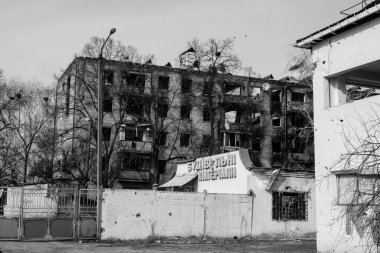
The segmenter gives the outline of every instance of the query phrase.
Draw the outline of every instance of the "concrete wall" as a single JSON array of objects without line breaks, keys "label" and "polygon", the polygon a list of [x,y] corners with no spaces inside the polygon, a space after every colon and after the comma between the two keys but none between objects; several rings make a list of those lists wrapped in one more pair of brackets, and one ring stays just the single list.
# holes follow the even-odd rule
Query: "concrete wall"
[{"label": "concrete wall", "polygon": [[[271,189],[271,191],[266,190],[268,181],[268,177],[259,174],[255,174],[248,177],[248,184],[253,191],[254,197],[253,220],[254,226],[252,231],[253,235],[266,234],[282,234],[290,236],[296,236],[316,232],[315,207],[315,203],[314,178],[302,178],[278,176]],[[303,221],[295,220],[284,220],[278,221],[272,219],[272,210],[273,206],[272,199],[272,191],[307,193],[308,195],[307,216],[307,220]]]},{"label": "concrete wall", "polygon": [[153,235],[160,236],[201,236],[230,237],[237,236],[242,237],[251,235],[252,209],[252,197],[245,195],[209,194],[201,193],[169,192],[138,190],[105,189],[103,196],[102,221],[102,239],[139,239],[146,238]]},{"label": "concrete wall", "polygon": [[[364,133],[359,121],[367,121],[371,116],[371,110],[379,111],[380,97],[376,96],[328,108],[329,94],[329,83],[326,77],[353,69],[380,59],[380,50],[378,50],[380,39],[380,19],[372,21],[331,38],[327,41],[319,42],[313,49],[313,61],[318,64],[313,77],[314,93],[315,139],[316,201],[317,208],[316,212],[317,224],[317,243],[318,251],[325,252],[335,251],[340,252],[363,252],[365,248],[357,246],[363,242],[354,228],[351,235],[346,235],[345,226],[351,223],[346,221],[346,217],[341,215],[347,207],[336,205],[337,192],[336,177],[327,170],[339,159],[340,155],[346,151],[342,129],[352,127],[359,135]],[[335,220],[338,216],[342,218]]]}]

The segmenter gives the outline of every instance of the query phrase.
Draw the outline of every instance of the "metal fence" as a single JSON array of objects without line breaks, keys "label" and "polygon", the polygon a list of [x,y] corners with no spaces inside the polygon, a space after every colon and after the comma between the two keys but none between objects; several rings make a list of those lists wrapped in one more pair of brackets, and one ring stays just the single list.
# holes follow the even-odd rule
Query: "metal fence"
[{"label": "metal fence", "polygon": [[64,188],[47,185],[33,185],[35,186],[13,187],[0,187],[0,240],[7,240],[11,239],[18,240],[38,239],[49,240],[71,239],[84,238],[96,238],[97,196],[97,189]]}]

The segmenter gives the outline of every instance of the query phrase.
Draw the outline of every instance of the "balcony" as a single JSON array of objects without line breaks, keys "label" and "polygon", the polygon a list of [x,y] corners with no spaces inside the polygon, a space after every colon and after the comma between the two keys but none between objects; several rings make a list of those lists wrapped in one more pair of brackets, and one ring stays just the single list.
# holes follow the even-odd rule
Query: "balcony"
[{"label": "balcony", "polygon": [[133,152],[144,153],[152,153],[153,151],[153,147],[152,142],[144,141],[119,141],[119,149],[123,151]]}]

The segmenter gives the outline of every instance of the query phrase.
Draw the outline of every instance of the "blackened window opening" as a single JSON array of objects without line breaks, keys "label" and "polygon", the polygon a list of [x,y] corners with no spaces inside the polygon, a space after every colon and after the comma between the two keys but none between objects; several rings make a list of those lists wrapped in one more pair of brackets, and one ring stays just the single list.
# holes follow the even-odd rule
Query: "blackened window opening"
[{"label": "blackened window opening", "polygon": [[110,141],[111,137],[111,128],[107,127],[103,127],[102,130],[103,137],[103,141]]},{"label": "blackened window opening", "polygon": [[159,132],[157,140],[158,145],[162,146],[166,146],[167,140],[167,132]]},{"label": "blackened window opening", "polygon": [[203,135],[202,137],[202,141],[201,148],[206,149],[208,149],[210,147],[211,141],[211,135]]},{"label": "blackened window opening", "polygon": [[210,121],[210,119],[211,117],[209,108],[205,107],[203,109],[203,121]]},{"label": "blackened window opening", "polygon": [[110,97],[105,97],[103,101],[103,111],[106,112],[112,112],[112,98]]},{"label": "blackened window opening", "polygon": [[281,90],[273,90],[272,93],[272,101],[275,102],[281,102]]},{"label": "blackened window opening", "polygon": [[297,92],[292,92],[292,101],[297,102],[305,102],[305,93]]},{"label": "blackened window opening", "polygon": [[273,141],[272,144],[272,149],[274,153],[281,153],[281,147],[282,149],[281,142],[279,141]]},{"label": "blackened window opening", "polygon": [[138,116],[143,117],[144,113],[144,103],[142,99],[140,97],[136,96],[131,96],[123,95],[120,102],[121,104],[121,109],[126,111],[125,112],[127,113]]},{"label": "blackened window opening", "polygon": [[281,116],[277,115],[272,115],[272,125],[275,127],[277,127],[281,125]]},{"label": "blackened window opening", "polygon": [[166,118],[168,113],[169,105],[167,103],[159,102],[157,105],[157,115],[160,117]]},{"label": "blackened window opening", "polygon": [[144,93],[145,85],[145,76],[144,74],[140,74],[134,73],[123,72],[122,77],[122,85],[126,85],[127,87],[136,88],[138,89],[138,93],[142,94]]},{"label": "blackened window opening", "polygon": [[181,119],[190,119],[191,111],[191,106],[189,105],[181,105],[180,111],[181,115]]},{"label": "blackened window opening", "polygon": [[158,88],[162,90],[168,90],[169,88],[169,77],[167,76],[159,76],[158,79]]},{"label": "blackened window opening", "polygon": [[180,137],[180,146],[183,147],[189,147],[190,143],[190,134],[181,134]]},{"label": "blackened window opening", "polygon": [[306,220],[308,219],[308,214],[307,210],[308,206],[308,193],[280,192],[273,192],[272,197],[272,219],[275,220]]},{"label": "blackened window opening", "polygon": [[104,70],[104,74],[103,76],[105,85],[106,84],[113,84],[114,75],[114,71],[110,70]]},{"label": "blackened window opening", "polygon": [[259,139],[255,139],[254,141],[253,139],[252,146],[252,150],[255,151],[261,151],[261,140]]},{"label": "blackened window opening", "polygon": [[166,172],[166,167],[167,161],[165,160],[159,160],[158,163],[158,170],[159,174],[165,174]]},{"label": "blackened window opening", "polygon": [[291,125],[295,127],[301,127],[301,128],[306,126],[307,122],[306,118],[301,114],[299,113],[291,113],[290,115]]},{"label": "blackened window opening", "polygon": [[141,142],[143,138],[144,129],[132,128],[132,127],[124,130],[125,132],[125,140],[128,141],[136,141]]},{"label": "blackened window opening", "polygon": [[184,93],[191,93],[192,84],[192,80],[187,78],[183,78],[185,79],[182,79],[181,86],[181,92]]},{"label": "blackened window opening", "polygon": [[150,155],[141,154],[126,152],[119,152],[118,155],[119,165],[122,170],[139,171],[149,171],[150,169],[151,158]]},{"label": "blackened window opening", "polygon": [[203,94],[206,95],[210,95],[210,94],[212,91],[212,86],[213,86],[211,82],[206,82],[203,88]]}]

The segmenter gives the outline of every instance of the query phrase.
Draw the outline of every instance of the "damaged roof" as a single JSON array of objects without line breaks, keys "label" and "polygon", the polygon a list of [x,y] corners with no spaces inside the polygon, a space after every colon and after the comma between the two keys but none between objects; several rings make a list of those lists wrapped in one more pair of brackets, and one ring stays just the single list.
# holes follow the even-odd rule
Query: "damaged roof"
[{"label": "damaged roof", "polygon": [[352,14],[328,26],[305,37],[297,40],[294,46],[299,48],[312,49],[313,45],[319,42],[343,32],[370,21],[379,17],[380,17],[380,0],[375,0],[369,4],[359,11]]}]

